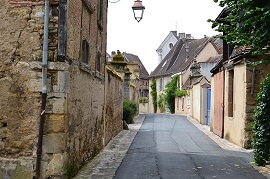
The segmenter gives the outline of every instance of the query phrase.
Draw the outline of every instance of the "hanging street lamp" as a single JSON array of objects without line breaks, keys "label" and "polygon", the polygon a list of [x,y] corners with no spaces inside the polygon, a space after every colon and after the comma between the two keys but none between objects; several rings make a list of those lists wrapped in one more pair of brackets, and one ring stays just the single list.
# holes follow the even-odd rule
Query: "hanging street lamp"
[{"label": "hanging street lamp", "polygon": [[140,21],[143,17],[144,9],[146,8],[142,5],[142,1],[138,0],[136,0],[135,2],[134,0],[134,5],[132,7],[134,15],[134,18],[138,21],[136,22],[140,22]]}]

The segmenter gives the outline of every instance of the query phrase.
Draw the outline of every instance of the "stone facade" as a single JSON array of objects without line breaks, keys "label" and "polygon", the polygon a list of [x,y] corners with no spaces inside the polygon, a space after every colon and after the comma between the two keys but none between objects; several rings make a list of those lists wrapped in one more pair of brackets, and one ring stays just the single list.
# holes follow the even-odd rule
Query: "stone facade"
[{"label": "stone facade", "polygon": [[[113,137],[122,129],[122,80],[109,70],[105,70],[107,24],[107,1],[103,0],[84,1],[73,0],[68,2],[67,11],[58,7],[58,2],[50,0],[50,9],[48,67],[48,92],[46,110],[46,117],[44,129],[40,178],[63,176],[72,169],[76,169],[82,166],[84,162],[95,156],[108,142]],[[0,26],[0,107],[1,111],[0,118],[0,166],[0,178],[10,178],[14,179],[31,178],[35,175],[35,169],[39,120],[40,120],[42,69],[41,61],[42,61],[44,1],[31,1],[18,0],[14,1],[0,1],[0,16],[3,21]],[[68,14],[68,19],[59,16],[64,14]],[[105,88],[113,88],[109,93]],[[116,100],[113,106],[111,106],[112,100]],[[65,5],[66,0],[59,1]],[[61,34],[63,29],[66,35]]]},{"label": "stone facade", "polygon": [[104,128],[105,126],[104,133],[104,140],[105,144],[106,144],[123,129],[123,125],[122,121],[123,115],[123,79],[122,79],[120,74],[108,67],[107,67],[105,79],[106,83],[105,90],[105,121]]}]

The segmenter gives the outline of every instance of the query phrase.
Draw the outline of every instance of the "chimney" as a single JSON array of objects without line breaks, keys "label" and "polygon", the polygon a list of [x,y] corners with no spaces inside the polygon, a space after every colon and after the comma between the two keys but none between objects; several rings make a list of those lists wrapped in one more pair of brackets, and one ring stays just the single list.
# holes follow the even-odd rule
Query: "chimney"
[{"label": "chimney", "polygon": [[171,33],[172,33],[176,36],[177,35],[177,31],[171,31]]},{"label": "chimney", "polygon": [[191,39],[192,38],[191,34],[186,34],[186,39]]},{"label": "chimney", "polygon": [[116,52],[114,51],[111,52],[111,57],[114,57],[116,54]]},{"label": "chimney", "polygon": [[179,33],[179,35],[178,35],[180,39],[184,39],[185,37],[185,33]]}]

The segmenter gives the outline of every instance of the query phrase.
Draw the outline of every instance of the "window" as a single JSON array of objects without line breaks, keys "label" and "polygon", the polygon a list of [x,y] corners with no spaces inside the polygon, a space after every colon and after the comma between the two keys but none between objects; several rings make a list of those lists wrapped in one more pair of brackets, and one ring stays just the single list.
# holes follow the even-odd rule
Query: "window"
[{"label": "window", "polygon": [[103,23],[103,0],[99,0],[98,16],[98,25],[100,29],[102,29]]},{"label": "window", "polygon": [[173,47],[173,43],[170,43],[169,45],[169,49],[172,49]]},{"label": "window", "polygon": [[188,95],[187,100],[187,109],[191,108],[190,107],[190,97]]},{"label": "window", "polygon": [[230,70],[228,76],[228,117],[233,117],[233,107],[234,103],[233,92],[234,84],[233,86],[234,80],[234,70]]},{"label": "window", "polygon": [[86,64],[88,64],[89,60],[89,42],[88,44],[87,40],[84,39],[82,42],[82,62]]},{"label": "window", "polygon": [[184,111],[184,103],[185,99],[186,98],[182,97],[182,111]]},{"label": "window", "polygon": [[101,52],[99,51],[97,52],[96,63],[96,71],[101,72],[101,67],[102,59]]}]

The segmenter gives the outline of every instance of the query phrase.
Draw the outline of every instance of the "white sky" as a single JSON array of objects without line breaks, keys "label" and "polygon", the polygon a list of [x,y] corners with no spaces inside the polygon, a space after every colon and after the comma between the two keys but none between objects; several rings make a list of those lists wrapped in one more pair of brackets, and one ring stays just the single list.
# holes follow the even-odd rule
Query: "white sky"
[{"label": "white sky", "polygon": [[[122,52],[130,53],[138,56],[146,68],[149,73],[155,69],[157,65],[158,57],[156,50],[166,37],[171,30],[177,30],[178,33],[183,32],[190,34],[195,38],[203,38],[205,35],[210,36],[218,34],[211,27],[211,23],[207,23],[207,19],[215,19],[222,10],[213,0],[141,0],[145,8],[143,19],[138,23],[134,18],[133,13],[131,8],[134,4],[134,0],[121,0],[116,3],[109,3],[108,8],[108,31],[107,51],[110,55],[112,51],[120,50]],[[117,0],[108,0],[112,2]]]}]

